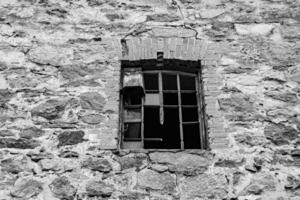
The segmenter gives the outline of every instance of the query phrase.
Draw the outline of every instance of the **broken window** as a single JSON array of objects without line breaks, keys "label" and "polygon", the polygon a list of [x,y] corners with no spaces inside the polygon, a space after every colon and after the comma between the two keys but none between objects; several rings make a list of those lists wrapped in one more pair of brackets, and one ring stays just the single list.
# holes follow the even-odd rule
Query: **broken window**
[{"label": "broken window", "polygon": [[123,70],[123,89],[121,97],[122,101],[122,117],[121,121],[122,145],[123,148],[136,149],[142,148],[151,149],[199,149],[206,148],[206,135],[204,117],[204,108],[202,100],[203,99],[200,75],[198,71],[194,72],[187,72],[168,70],[140,70],[127,68]]}]

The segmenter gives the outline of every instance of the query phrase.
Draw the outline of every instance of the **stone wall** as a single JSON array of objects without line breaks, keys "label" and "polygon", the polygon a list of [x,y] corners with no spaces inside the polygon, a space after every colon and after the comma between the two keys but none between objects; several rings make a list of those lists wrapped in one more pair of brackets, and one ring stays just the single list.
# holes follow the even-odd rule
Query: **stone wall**
[{"label": "stone wall", "polygon": [[[137,199],[166,200],[226,199],[237,200],[298,200],[300,193],[300,54],[300,1],[294,0],[115,0],[0,0],[0,196],[0,200],[22,199],[43,200],[77,200],[108,199],[133,200]],[[131,151],[118,149],[119,119],[119,88],[122,53],[121,39],[133,38],[178,38],[185,42],[188,37],[208,44],[201,59],[203,67],[206,107],[209,126],[210,150],[162,151]]]}]

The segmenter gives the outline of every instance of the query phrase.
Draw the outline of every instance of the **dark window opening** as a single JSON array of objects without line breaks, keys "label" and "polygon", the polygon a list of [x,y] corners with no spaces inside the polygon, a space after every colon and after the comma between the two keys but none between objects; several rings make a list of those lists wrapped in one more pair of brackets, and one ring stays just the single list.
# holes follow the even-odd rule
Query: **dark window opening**
[{"label": "dark window opening", "polygon": [[122,139],[122,148],[168,149],[197,149],[206,148],[206,132],[204,118],[204,108],[202,100],[203,95],[200,83],[201,83],[199,72],[190,73],[177,71],[170,71],[158,70],[154,71],[146,70],[141,72],[143,79],[144,95],[137,95],[142,92],[135,92],[136,88],[131,88],[123,93],[122,98]]}]

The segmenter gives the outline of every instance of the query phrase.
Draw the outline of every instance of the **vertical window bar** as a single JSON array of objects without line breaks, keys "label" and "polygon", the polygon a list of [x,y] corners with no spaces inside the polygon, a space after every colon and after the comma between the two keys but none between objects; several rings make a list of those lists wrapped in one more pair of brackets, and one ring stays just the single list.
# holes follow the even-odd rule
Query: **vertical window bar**
[{"label": "vertical window bar", "polygon": [[204,149],[205,144],[204,143],[204,131],[202,117],[202,107],[200,97],[200,90],[199,86],[200,82],[199,77],[196,77],[195,80],[196,80],[195,83],[196,93],[197,97],[198,117],[199,125],[200,141],[201,149]]},{"label": "vertical window bar", "polygon": [[181,94],[180,81],[180,77],[178,73],[177,74],[177,81],[178,97],[178,102],[179,114],[180,130],[180,139],[181,149],[184,149],[184,144],[183,131],[182,118],[182,114],[181,99]]},{"label": "vertical window bar", "polygon": [[205,110],[204,101],[203,85],[202,83],[201,72],[199,72],[198,75],[198,90],[200,95],[199,102],[198,100],[200,107],[199,105],[200,110],[201,130],[200,134],[202,139],[201,144],[203,144],[203,148],[206,149],[207,147],[207,142],[208,140],[206,132]]},{"label": "vertical window bar", "polygon": [[141,105],[142,103],[141,108],[141,134],[142,148],[144,148],[144,104],[145,98],[142,98]]},{"label": "vertical window bar", "polygon": [[163,108],[164,110],[163,105],[163,91],[162,74],[163,73],[159,72],[159,92],[160,108],[160,124],[163,125],[164,123],[164,112]]}]

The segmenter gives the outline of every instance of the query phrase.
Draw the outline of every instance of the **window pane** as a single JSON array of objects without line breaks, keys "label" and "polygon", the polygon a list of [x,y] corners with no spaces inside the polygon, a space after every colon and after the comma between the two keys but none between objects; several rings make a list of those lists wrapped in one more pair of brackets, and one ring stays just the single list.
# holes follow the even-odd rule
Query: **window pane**
[{"label": "window pane", "polygon": [[163,90],[177,90],[177,76],[175,75],[166,74],[162,74],[163,86]]},{"label": "window pane", "polygon": [[[145,107],[144,110],[144,137],[145,139],[150,138],[162,138],[163,128],[164,127],[160,124],[159,115],[159,107]],[[145,140],[144,143],[144,147],[147,148],[161,148],[162,145],[161,142],[157,141],[149,141]]]},{"label": "window pane", "polygon": [[145,88],[147,90],[159,90],[158,81],[158,74],[144,74],[144,78]]},{"label": "window pane", "polygon": [[159,106],[160,104],[159,98],[159,94],[146,93],[145,103],[146,107],[148,105],[154,105]]},{"label": "window pane", "polygon": [[182,105],[197,105],[197,102],[196,93],[181,93],[181,97]]},{"label": "window pane", "polygon": [[200,139],[199,124],[189,124],[187,125],[183,125],[184,141],[184,148],[187,149],[196,149],[201,147],[200,143]]},{"label": "window pane", "polygon": [[129,109],[131,110],[126,109],[124,110],[125,120],[123,121],[127,122],[125,121],[136,120],[141,120],[141,109]]},{"label": "window pane", "polygon": [[141,105],[141,102],[142,96],[141,96],[139,91],[135,88],[129,88],[131,89],[127,89],[124,93],[124,99],[125,105]]},{"label": "window pane", "polygon": [[181,90],[195,90],[195,77],[191,76],[188,76],[180,75],[180,84]]},{"label": "window pane", "polygon": [[163,95],[163,99],[164,105],[178,105],[178,94],[176,93],[164,93]]},{"label": "window pane", "polygon": [[182,112],[183,122],[189,122],[198,121],[198,108],[196,107],[190,108],[186,108],[182,107]]},{"label": "window pane", "polygon": [[124,126],[124,138],[127,140],[141,138],[141,123],[125,123]]}]

